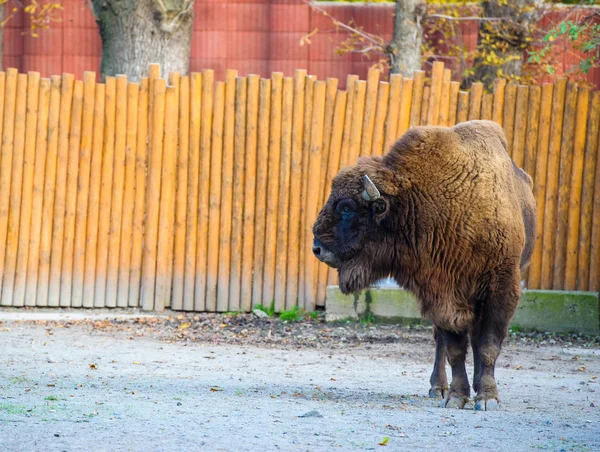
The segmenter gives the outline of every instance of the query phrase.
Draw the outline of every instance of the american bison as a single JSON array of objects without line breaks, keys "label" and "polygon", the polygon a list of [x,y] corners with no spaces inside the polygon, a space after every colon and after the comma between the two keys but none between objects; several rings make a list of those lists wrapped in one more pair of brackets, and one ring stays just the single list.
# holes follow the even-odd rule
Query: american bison
[{"label": "american bison", "polygon": [[[470,336],[474,360],[473,388],[476,393],[475,410],[499,409],[499,398],[494,375],[495,365],[521,293],[521,276],[533,253],[536,216],[531,177],[514,163],[507,152],[507,143],[501,127],[492,121],[477,120],[463,123],[450,128],[427,126],[412,128],[382,157],[362,157],[355,165],[342,169],[332,182],[331,193],[313,227],[314,238],[313,252],[319,260],[338,270],[340,290],[345,294],[357,292],[390,275],[401,286],[414,293],[420,302],[422,315],[433,323],[436,352],[429,396],[442,398],[442,407],[463,408],[470,398],[470,386],[464,365]],[[452,381],[448,388],[444,357],[448,359],[452,372]]]}]

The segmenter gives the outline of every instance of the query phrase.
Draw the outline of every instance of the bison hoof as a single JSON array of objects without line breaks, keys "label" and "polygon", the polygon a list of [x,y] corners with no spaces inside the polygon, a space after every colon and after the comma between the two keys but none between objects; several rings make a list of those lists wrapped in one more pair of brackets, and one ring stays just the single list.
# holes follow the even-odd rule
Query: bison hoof
[{"label": "bison hoof", "polygon": [[475,402],[475,410],[480,411],[495,411],[500,409],[500,405],[498,400],[493,398],[485,400],[486,399],[480,399]]},{"label": "bison hoof", "polygon": [[450,408],[463,409],[468,401],[468,397],[457,393],[451,393],[445,397],[441,402],[440,407],[445,408]]},{"label": "bison hoof", "polygon": [[442,399],[446,396],[448,389],[447,387],[441,388],[443,387],[432,387],[429,391],[429,398],[439,399],[442,398]]}]

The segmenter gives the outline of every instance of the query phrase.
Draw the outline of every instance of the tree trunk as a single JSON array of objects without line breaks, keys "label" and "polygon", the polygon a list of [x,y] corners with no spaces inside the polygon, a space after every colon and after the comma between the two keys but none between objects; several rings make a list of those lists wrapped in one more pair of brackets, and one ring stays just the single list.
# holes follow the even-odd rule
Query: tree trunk
[{"label": "tree trunk", "polygon": [[389,45],[390,59],[391,66],[390,72],[409,77],[416,71],[421,70],[421,55],[422,33],[421,20],[424,9],[422,0],[396,0],[394,26],[392,40]]},{"label": "tree trunk", "polygon": [[103,47],[101,67],[102,78],[124,74],[132,81],[138,81],[148,73],[148,65],[152,63],[160,64],[163,75],[175,70],[185,76],[189,71],[189,66],[193,19],[193,8],[194,0],[93,0],[93,7],[100,33]]},{"label": "tree trunk", "polygon": [[[486,0],[481,2],[482,18],[493,19],[501,18],[505,20],[481,20],[478,41],[478,54],[473,63],[474,73],[463,80],[462,88],[467,88],[475,81],[483,82],[487,89],[491,88],[494,79],[499,77],[508,78],[521,75],[526,49],[530,45],[531,28],[537,21],[540,15],[541,0]],[[492,58],[485,60],[489,54]]]}]

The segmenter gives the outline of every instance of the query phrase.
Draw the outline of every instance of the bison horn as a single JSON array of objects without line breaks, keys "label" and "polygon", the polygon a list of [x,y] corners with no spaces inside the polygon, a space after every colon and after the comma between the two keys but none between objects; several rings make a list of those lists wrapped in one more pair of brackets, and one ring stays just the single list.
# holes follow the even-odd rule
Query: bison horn
[{"label": "bison horn", "polygon": [[381,196],[379,191],[368,175],[364,175],[364,190],[362,194],[363,199],[370,202],[374,201]]}]

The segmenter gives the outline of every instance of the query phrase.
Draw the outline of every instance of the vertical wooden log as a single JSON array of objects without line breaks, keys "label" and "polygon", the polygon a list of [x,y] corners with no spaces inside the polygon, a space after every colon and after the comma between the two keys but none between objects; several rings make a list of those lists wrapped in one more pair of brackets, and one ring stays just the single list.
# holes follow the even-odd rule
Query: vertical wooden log
[{"label": "vertical wooden log", "polygon": [[[594,184],[595,186],[595,193],[593,207],[593,211],[591,229],[591,242],[590,257],[588,290],[595,292],[600,291],[600,196],[596,195],[600,192],[600,164],[597,163],[600,161],[600,156],[597,154],[596,161],[596,171]],[[600,150],[600,143],[598,147]]]},{"label": "vertical wooden log", "polygon": [[299,249],[301,245],[299,238],[300,234],[299,224],[301,224],[300,215],[302,199],[297,194],[301,194],[302,178],[302,145],[304,122],[305,86],[306,72],[302,70],[297,70],[294,78],[292,140],[290,182],[290,208],[288,230],[288,253],[287,274],[286,309],[290,309],[298,304]]},{"label": "vertical wooden log", "polygon": [[[18,96],[23,97],[26,92],[26,85],[22,85],[27,79],[18,82],[19,77],[16,69],[12,68],[8,68],[6,72],[6,77],[4,103],[4,125],[2,131],[0,177],[0,285],[2,284],[5,267],[5,262],[8,226],[8,221],[12,172],[12,164],[14,149],[14,138],[16,109]],[[22,95],[19,91],[23,91]]]},{"label": "vertical wooden log", "polygon": [[164,114],[163,158],[162,158],[158,229],[156,273],[156,285],[154,301],[154,310],[161,311],[169,304],[172,286],[173,249],[175,213],[176,179],[178,132],[179,92],[178,87],[179,79],[175,78],[166,89],[164,103],[165,107]]},{"label": "vertical wooden log", "polygon": [[469,98],[469,93],[465,91],[460,91],[458,94],[458,98],[456,118],[456,124],[464,122],[468,120]]},{"label": "vertical wooden log", "polygon": [[221,203],[221,189],[223,157],[224,116],[225,104],[225,82],[218,81],[215,84],[214,107],[213,112],[213,125],[211,141],[211,156],[209,208],[207,269],[206,278],[206,310],[210,312],[216,311],[217,307],[217,288],[219,257],[219,246]]},{"label": "vertical wooden log", "polygon": [[572,161],[572,170],[570,182],[570,190],[568,204],[568,215],[565,268],[564,288],[571,291],[577,289],[578,257],[578,250],[582,192],[585,146],[587,130],[589,102],[589,90],[581,87],[578,92],[576,111],[574,139]]},{"label": "vertical wooden log", "polygon": [[481,120],[492,120],[493,98],[493,93],[485,93],[482,98],[481,111]]},{"label": "vertical wooden log", "polygon": [[444,69],[443,75],[440,98],[440,112],[438,120],[438,124],[442,126],[449,126],[450,110],[451,79],[451,69]]},{"label": "vertical wooden log", "polygon": [[529,97],[527,126],[526,133],[523,169],[533,178],[535,186],[536,172],[536,152],[537,148],[540,118],[540,107],[542,88],[539,86],[529,86]]},{"label": "vertical wooden log", "polygon": [[442,89],[442,85],[444,77],[444,63],[440,61],[433,62],[431,81],[431,88],[429,100],[428,114],[426,121],[426,125],[438,125],[439,123],[441,107]]},{"label": "vertical wooden log", "polygon": [[[276,244],[274,288],[275,312],[283,312],[286,307],[287,265],[288,237],[288,227],[290,203],[290,183],[292,140],[294,79],[285,77],[283,88],[281,134],[281,155],[280,159],[278,213],[276,235]],[[337,87],[337,81],[333,84]]]},{"label": "vertical wooden log", "polygon": [[457,122],[457,117],[458,103],[460,83],[458,82],[450,82],[450,92],[449,109],[448,122],[448,126],[454,126]]},{"label": "vertical wooden log", "polygon": [[[314,85],[317,77],[312,76],[308,76],[306,80],[305,90],[304,119],[304,124],[302,148],[303,148],[302,167],[302,191],[300,213],[300,232],[299,263],[300,261],[299,277],[298,306],[304,306],[305,296],[305,271],[306,267],[305,262],[305,242],[307,218],[306,217],[306,205],[305,201],[307,196],[309,179],[308,170],[310,150],[310,142],[314,92]],[[351,135],[348,141],[348,151],[347,155],[349,156]],[[356,77],[354,85],[359,81]],[[349,75],[348,82],[351,81]]]},{"label": "vertical wooden log", "polygon": [[[240,299],[241,311],[248,312],[252,309],[252,283],[254,264],[253,256],[255,240],[254,234],[256,190],[257,182],[257,154],[258,132],[259,94],[260,77],[256,75],[249,75],[247,82],[247,106],[245,146],[244,200],[243,213],[243,239]],[[301,71],[302,79],[304,79],[305,71]],[[299,77],[298,70],[295,77]]]},{"label": "vertical wooden log", "polygon": [[178,145],[176,149],[177,157],[176,180],[176,198],[174,236],[174,248],[171,308],[177,310],[183,310],[186,251],[186,222],[188,193],[190,132],[190,80],[188,75],[180,78],[179,87],[179,108]]},{"label": "vertical wooden log", "polygon": [[196,276],[196,257],[198,230],[198,202],[200,159],[201,117],[202,103],[202,73],[191,73],[190,80],[189,129],[188,193],[186,219],[185,258],[183,308],[186,312],[194,310],[194,295]]},{"label": "vertical wooden log", "polygon": [[513,152],[513,138],[515,114],[517,91],[517,84],[509,84],[505,90],[505,97],[502,124],[507,141],[508,147],[508,153],[512,158]]},{"label": "vertical wooden log", "polygon": [[161,179],[162,169],[165,109],[166,80],[157,78],[154,82],[154,91],[152,95],[152,113],[151,146],[148,160],[146,202],[146,221],[145,225],[141,283],[141,305],[144,310],[153,310],[155,306],[156,271],[159,218],[160,212]]},{"label": "vertical wooden log", "polygon": [[314,97],[311,127],[311,141],[308,172],[311,179],[308,185],[305,210],[307,215],[306,223],[305,244],[306,267],[305,270],[305,302],[304,309],[309,312],[314,311],[316,304],[315,282],[316,272],[316,260],[312,254],[312,228],[313,224],[316,219],[319,207],[317,205],[320,175],[320,167],[323,139],[323,130],[325,99],[325,83],[321,81],[316,81],[314,89]]},{"label": "vertical wooden log", "polygon": [[[341,145],[345,121],[346,103],[346,92],[340,91],[336,100],[335,112],[334,117],[331,144],[329,164],[327,169],[326,178],[326,182],[325,199],[329,198],[330,188],[333,179],[340,169],[340,159]],[[322,264],[319,271],[319,286],[320,290],[324,291],[327,285],[335,279],[336,273],[330,270],[326,265]],[[323,291],[318,296],[318,300],[324,300],[325,295]]]},{"label": "vertical wooden log", "polygon": [[536,166],[534,185],[534,195],[536,202],[536,242],[528,271],[529,275],[528,289],[541,289],[542,256],[543,252],[543,240],[545,209],[546,189],[548,169],[549,147],[551,121],[552,115],[553,94],[554,84],[546,83],[542,87],[538,135],[535,168]]},{"label": "vertical wooden log", "polygon": [[[600,115],[600,91],[595,91],[592,95],[590,113],[588,122],[585,149],[582,190],[578,261],[577,286],[578,290],[585,291],[589,290],[590,274],[590,252],[592,244],[591,239],[593,217],[594,197],[594,180],[598,164],[597,153],[599,143]],[[596,199],[599,197],[596,193]]]},{"label": "vertical wooden log", "polygon": [[384,153],[388,151],[395,142],[397,138],[397,131],[402,85],[402,74],[391,74],[390,76],[388,105],[387,108],[387,114],[385,118],[385,122]]},{"label": "vertical wooden log", "polygon": [[396,132],[396,137],[401,137],[408,129],[410,125],[410,120],[412,112],[413,87],[414,83],[413,79],[407,78],[403,80],[402,85],[400,101],[400,107]]},{"label": "vertical wooden log", "polygon": [[122,216],[118,284],[117,307],[127,307],[129,304],[129,282],[131,270],[132,245],[135,239],[133,235],[135,192],[136,156],[138,127],[139,93],[139,83],[129,83],[127,87],[127,111],[125,165],[125,175]]},{"label": "vertical wooden log", "polygon": [[573,152],[575,125],[575,120],[577,108],[577,96],[578,86],[573,82],[569,82],[567,86],[560,152],[557,209],[555,236],[555,246],[553,283],[552,286],[554,290],[560,290],[564,289],[565,279],[566,247],[567,241],[569,201],[573,160]]},{"label": "vertical wooden log", "polygon": [[476,120],[481,118],[481,108],[483,93],[483,83],[477,82],[472,84],[471,88],[470,99],[469,111],[468,118],[470,120]]},{"label": "vertical wooden log", "polygon": [[359,157],[360,153],[362,136],[362,129],[359,125],[364,124],[364,110],[367,82],[359,80],[354,84],[355,90],[354,96],[353,117],[351,123],[353,125],[351,128],[350,142],[347,165],[354,165]]},{"label": "vertical wooden log", "polygon": [[[327,78],[326,85],[326,94],[324,134],[324,148],[328,151],[323,153],[321,165],[321,174],[325,174],[329,156],[328,152],[331,135],[331,129],[333,118],[335,101],[338,84],[338,79],[334,78]],[[321,204],[323,200],[319,197],[319,203]]]},{"label": "vertical wooden log", "polygon": [[[422,104],[424,87],[425,71],[415,71],[413,75],[412,100],[409,127],[419,126],[421,119]],[[408,101],[408,97],[406,100]]]},{"label": "vertical wooden log", "polygon": [[241,303],[241,286],[243,251],[243,241],[245,235],[251,236],[251,231],[244,232],[244,191],[245,181],[244,177],[246,144],[246,121],[247,99],[247,78],[237,77],[236,82],[235,109],[235,139],[233,185],[233,210],[231,240],[231,264],[229,286],[229,311],[240,311]]},{"label": "vertical wooden log", "polygon": [[[21,211],[21,199],[23,179],[23,170],[25,146],[25,138],[27,110],[28,78],[26,74],[18,74],[17,81],[16,103],[15,107],[13,144],[12,153],[11,179],[7,192],[2,192],[0,196],[8,200],[8,209],[4,270],[1,294],[1,305],[6,306],[12,305],[18,242],[19,226]],[[2,162],[2,166],[8,163]]]},{"label": "vertical wooden log", "polygon": [[386,122],[388,102],[389,98],[390,84],[386,82],[380,82],[378,92],[376,111],[372,145],[369,155],[382,155],[384,151],[384,127]]},{"label": "vertical wooden log", "polygon": [[283,79],[283,73],[273,73],[272,78],[271,109],[271,121],[269,145],[266,212],[265,235],[265,251],[263,277],[263,287],[262,292],[263,304],[269,306],[274,301],[276,245],[278,224],[277,209],[279,202],[279,182],[281,147],[282,101]]},{"label": "vertical wooden log", "polygon": [[98,226],[96,260],[94,291],[94,307],[104,307],[106,296],[106,276],[107,274],[110,220],[110,215],[113,179],[114,152],[115,134],[115,121],[117,101],[116,79],[112,77],[106,77],[106,88],[104,135],[100,195],[100,200],[98,218]]},{"label": "vertical wooden log", "polygon": [[[4,116],[5,107],[6,103],[5,104],[6,98],[5,99],[6,89],[6,73],[0,71],[0,137],[3,136]],[[18,73],[10,69],[6,71],[10,74],[11,72]],[[0,148],[1,150],[2,144],[0,140]]]},{"label": "vertical wooden log", "polygon": [[115,138],[113,164],[113,175],[110,214],[110,225],[108,233],[108,252],[107,261],[105,306],[110,307],[116,307],[117,303],[119,271],[119,263],[121,236],[123,205],[125,170],[125,161],[127,132],[126,128],[127,122],[127,76],[119,75],[116,79],[116,93],[117,99],[115,121]]},{"label": "vertical wooden log", "polygon": [[[89,309],[94,306],[95,280],[97,257],[97,249],[100,205],[103,158],[103,147],[107,97],[105,84],[97,84],[95,92],[94,117],[91,157],[89,199],[87,210],[87,221],[85,247],[82,306]],[[114,95],[114,83],[109,80],[110,92]]]},{"label": "vertical wooden log", "polygon": [[62,249],[62,268],[60,278],[60,286],[56,288],[59,292],[59,300],[60,306],[65,307],[72,306],[73,260],[74,262],[74,240],[76,223],[77,201],[77,196],[80,161],[82,120],[84,95],[84,85],[82,81],[75,81],[73,98],[69,144],[66,189],[64,227],[64,237]]},{"label": "vertical wooden log", "polygon": [[[378,86],[380,74],[378,69],[370,68],[368,72],[366,90],[366,97],[364,105],[364,113],[362,127],[362,137],[360,149],[360,156],[365,156],[370,155],[372,144],[375,120],[376,108],[378,93]],[[324,152],[328,153],[328,147],[323,147]],[[329,134],[331,130],[323,132]],[[329,143],[324,141],[324,145]],[[321,174],[323,174],[323,166]]]},{"label": "vertical wooden log", "polygon": [[493,99],[493,105],[492,120],[496,122],[502,126],[503,122],[505,95],[506,80],[504,79],[498,78],[494,80]]},{"label": "vertical wooden log", "polygon": [[[61,101],[58,142],[57,165],[52,236],[48,285],[48,306],[59,306],[60,290],[60,283],[64,238],[64,232],[68,167],[69,147],[69,133],[72,117],[71,113],[73,94],[74,78],[72,74],[63,74],[62,78]],[[81,115],[81,103],[79,98],[78,105],[78,114]]]},{"label": "vertical wooden log", "polygon": [[[75,214],[75,232],[73,248],[72,281],[72,287],[69,294],[69,287],[66,283],[61,286],[61,300],[71,300],[71,307],[83,307],[83,292],[85,265],[86,234],[88,215],[88,205],[90,185],[91,163],[91,156],[94,128],[95,95],[96,89],[96,74],[92,72],[84,72],[84,79],[83,108],[81,138],[79,152],[79,169],[77,187]],[[69,269],[63,269],[63,274]],[[94,177],[99,177],[96,173]]]},{"label": "vertical wooden log", "polygon": [[420,119],[418,125],[426,125],[428,114],[429,103],[429,99],[431,91],[431,87],[429,86],[425,86],[423,90]]},{"label": "vertical wooden log", "polygon": [[199,184],[197,240],[196,263],[196,274],[194,302],[194,310],[203,312],[206,308],[207,260],[209,217],[209,207],[211,164],[211,144],[213,113],[214,83],[214,70],[204,70],[202,84],[202,98],[200,156],[200,171]]},{"label": "vertical wooden log", "polygon": [[529,87],[525,85],[519,85],[517,89],[517,98],[516,96],[514,123],[518,126],[514,127],[512,147],[512,156],[513,160],[518,167],[523,168],[524,162],[525,143],[528,117],[528,110],[527,112],[529,93]]},{"label": "vertical wooden log", "polygon": [[263,275],[264,269],[266,206],[267,200],[267,182],[269,151],[270,112],[271,104],[271,80],[267,79],[260,79],[260,86],[258,122],[258,144],[256,162],[257,160],[256,187],[256,201],[254,231],[254,270],[252,292],[252,305],[256,306],[264,303],[263,296]]},{"label": "vertical wooden log", "polygon": [[[51,83],[49,79],[41,79],[40,84],[39,105],[37,123],[35,134],[35,166],[33,172],[33,191],[31,205],[31,230],[25,239],[29,241],[29,254],[22,253],[27,263],[27,273],[17,272],[21,276],[26,277],[25,286],[25,306],[36,306],[38,271],[40,259],[40,239],[42,230],[44,194],[44,180],[46,169],[46,152],[48,148],[48,119],[51,107],[50,99]],[[55,90],[53,109],[58,110],[60,91],[60,79]]]},{"label": "vertical wooden log", "polygon": [[221,193],[220,224],[218,237],[219,243],[219,256],[217,268],[216,309],[219,313],[228,311],[230,282],[231,246],[232,217],[234,158],[235,108],[235,96],[237,71],[228,69],[226,73],[223,136],[222,165],[220,169],[221,175]]},{"label": "vertical wooden log", "polygon": [[558,189],[561,136],[565,105],[566,83],[566,79],[560,79],[555,82],[553,94],[552,111],[548,157],[545,202],[542,245],[543,247],[542,256],[541,277],[540,288],[544,290],[552,289],[556,225],[557,211]]},{"label": "vertical wooden log", "polygon": [[[36,72],[28,72],[27,111],[25,137],[25,148],[23,172],[21,218],[18,239],[18,249],[13,296],[12,301],[13,306],[25,306],[25,292],[28,272],[27,268],[30,243],[31,223],[33,208],[34,185],[37,181],[33,178],[37,175],[43,180],[43,173],[40,175],[35,173],[36,152],[38,116],[42,122],[45,116],[47,122],[47,113],[49,97],[49,85],[48,80],[40,87],[40,74]],[[47,131],[42,133],[42,138],[46,138]],[[38,113],[38,108],[46,111]]]},{"label": "vertical wooden log", "polygon": [[150,119],[149,110],[149,80],[145,78],[140,81],[137,117],[137,134],[135,154],[135,194],[133,218],[131,260],[129,276],[128,303],[129,307],[135,307],[140,305],[141,280],[143,257],[144,223],[144,216],[146,205],[146,176],[149,146],[148,142],[149,138],[148,125]]},{"label": "vertical wooden log", "polygon": [[[358,80],[358,76],[354,75],[348,75],[346,86],[347,97],[346,110],[346,123],[344,127],[344,131],[342,143],[341,158],[340,156],[341,168],[349,164],[349,157],[351,137],[353,113],[355,91],[355,85]],[[308,155],[306,151],[304,154],[306,158],[305,164],[306,163]],[[312,109],[312,104],[306,107]],[[303,167],[306,172],[306,164]],[[307,127],[306,122],[304,127]],[[304,148],[307,149],[308,145]],[[302,251],[303,247],[301,247]]]}]

